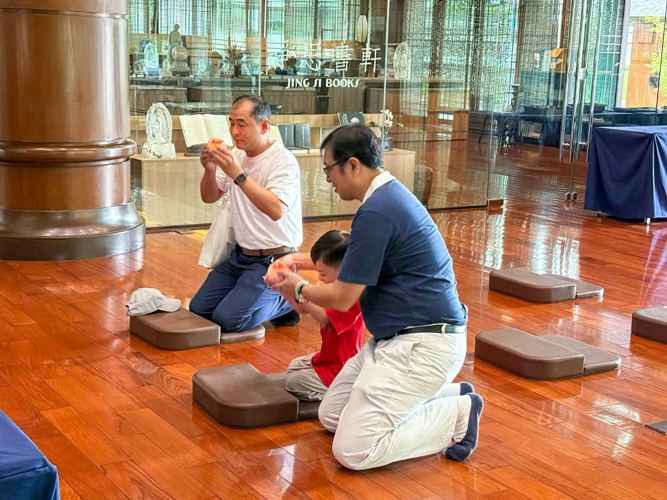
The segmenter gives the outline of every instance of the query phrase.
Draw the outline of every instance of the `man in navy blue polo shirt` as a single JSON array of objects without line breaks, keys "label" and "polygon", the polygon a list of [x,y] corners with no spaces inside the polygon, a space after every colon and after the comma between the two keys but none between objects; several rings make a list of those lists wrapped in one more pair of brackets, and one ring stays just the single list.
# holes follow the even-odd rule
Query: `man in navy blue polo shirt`
[{"label": "man in navy blue polo shirt", "polygon": [[443,239],[429,214],[412,193],[382,168],[382,153],[377,138],[367,126],[350,125],[336,129],[322,144],[327,179],[343,200],[358,200],[362,203],[353,220],[349,245],[336,281],[328,285],[313,286],[292,271],[312,268],[312,264],[302,253],[281,258],[291,271],[280,271],[272,287],[292,299],[311,302],[325,308],[347,311],[359,298],[364,319],[373,337],[356,356],[350,359],[331,385],[320,407],[319,419],[334,434],[333,451],[339,462],[348,468],[360,470],[443,451],[452,460],[465,460],[476,447],[483,400],[468,383],[452,384],[462,365],[466,352],[467,309],[459,302],[451,259]]}]

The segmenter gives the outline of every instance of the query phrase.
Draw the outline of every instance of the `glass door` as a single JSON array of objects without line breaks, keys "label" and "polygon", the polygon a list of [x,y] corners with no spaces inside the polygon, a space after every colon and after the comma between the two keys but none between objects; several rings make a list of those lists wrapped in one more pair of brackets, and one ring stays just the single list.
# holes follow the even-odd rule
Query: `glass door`
[{"label": "glass door", "polygon": [[593,129],[600,126],[652,126],[666,124],[661,107],[667,103],[667,80],[661,71],[666,64],[664,46],[665,22],[665,2],[648,3],[630,0],[568,0],[563,9],[566,28],[563,49],[567,54],[567,66],[564,90],[564,118],[561,122],[559,156],[562,161],[572,164],[571,188],[566,197],[569,201],[577,198],[574,173],[576,161],[587,160]]},{"label": "glass door", "polygon": [[[592,117],[595,107],[595,88],[597,80],[597,65],[599,54],[600,36],[595,37],[592,58],[590,52],[593,24],[597,22],[596,34],[600,33],[602,17],[600,13],[605,0],[571,0],[564,6],[568,8],[566,16],[567,34],[564,45],[564,50],[567,54],[567,66],[563,107],[564,111],[560,134],[559,158],[572,164],[579,159],[580,153],[587,146],[591,129]],[[570,189],[566,194],[566,201],[577,200],[577,193],[574,187],[574,165],[571,166]],[[597,16],[594,16],[594,3],[597,3]],[[591,92],[587,93],[589,80],[591,83]]]}]

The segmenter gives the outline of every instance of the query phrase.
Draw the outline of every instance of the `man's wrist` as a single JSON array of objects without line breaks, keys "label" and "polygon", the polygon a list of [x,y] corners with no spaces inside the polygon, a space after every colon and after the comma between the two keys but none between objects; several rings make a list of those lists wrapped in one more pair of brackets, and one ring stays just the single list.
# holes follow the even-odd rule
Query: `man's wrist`
[{"label": "man's wrist", "polygon": [[303,295],[303,289],[310,284],[307,280],[300,280],[295,286],[295,298],[297,302],[301,304],[307,302],[307,300]]},{"label": "man's wrist", "polygon": [[242,170],[237,176],[233,178],[236,185],[241,186],[246,182],[248,177],[246,173]]}]

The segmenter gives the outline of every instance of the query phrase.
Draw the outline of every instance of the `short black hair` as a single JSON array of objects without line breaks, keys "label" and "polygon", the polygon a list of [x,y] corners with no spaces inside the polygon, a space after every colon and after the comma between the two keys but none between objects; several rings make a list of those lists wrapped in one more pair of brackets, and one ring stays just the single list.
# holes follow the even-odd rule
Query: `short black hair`
[{"label": "short black hair", "polygon": [[362,164],[371,169],[378,169],[383,167],[383,158],[379,140],[373,131],[368,126],[361,124],[351,124],[337,128],[326,137],[322,143],[320,149],[323,152],[328,149],[334,161],[341,162],[349,158],[354,157],[358,159]]},{"label": "short black hair", "polygon": [[310,254],[313,264],[321,259],[325,265],[336,268],[340,267],[350,239],[350,234],[344,231],[336,230],[330,230],[322,235],[315,243],[311,249]]},{"label": "short black hair", "polygon": [[261,122],[264,119],[270,120],[271,116],[271,110],[269,105],[267,101],[260,96],[255,94],[246,94],[238,97],[233,101],[232,106],[233,107],[239,102],[243,100],[250,101],[253,105],[253,109],[251,114],[257,123]]}]

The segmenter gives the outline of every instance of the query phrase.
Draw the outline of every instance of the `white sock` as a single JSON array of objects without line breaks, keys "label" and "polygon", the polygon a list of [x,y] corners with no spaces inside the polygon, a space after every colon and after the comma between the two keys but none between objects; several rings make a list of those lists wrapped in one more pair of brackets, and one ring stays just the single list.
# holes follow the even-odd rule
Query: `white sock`
[{"label": "white sock", "polygon": [[441,392],[442,397],[446,397],[459,396],[460,394],[460,383],[452,383],[447,386],[442,393]]},{"label": "white sock", "polygon": [[467,432],[471,409],[472,399],[467,395],[463,396],[460,396],[459,407],[459,412],[454,432],[453,438],[454,442],[460,442],[465,436]]}]

